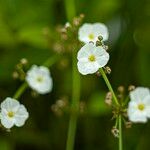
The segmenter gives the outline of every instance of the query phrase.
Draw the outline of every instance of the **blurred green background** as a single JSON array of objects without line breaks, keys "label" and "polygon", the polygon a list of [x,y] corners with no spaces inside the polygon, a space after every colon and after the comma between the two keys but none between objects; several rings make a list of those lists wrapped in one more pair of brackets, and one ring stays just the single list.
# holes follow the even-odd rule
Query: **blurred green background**
[{"label": "blurred green background", "polygon": [[[81,12],[85,14],[84,22],[103,22],[109,27],[110,37],[108,42],[111,58],[108,65],[112,68],[112,72],[109,76],[115,90],[119,85],[123,85],[127,88],[131,84],[138,86],[145,86],[149,87],[150,83],[150,73],[149,69],[150,63],[150,0],[75,0],[76,11],[78,16]],[[50,43],[47,39],[44,34],[48,29],[49,36],[55,38],[55,31],[56,25],[65,24],[67,20],[65,9],[65,4],[63,0],[0,0],[0,101],[2,101],[8,96],[12,96],[21,83],[21,82],[13,80],[12,75],[15,66],[21,58],[27,58],[30,64],[42,64],[42,62],[54,53],[51,48]],[[35,98],[31,96],[31,90],[29,89],[24,93],[20,100],[29,109],[30,117],[22,128],[13,128],[11,132],[7,132],[1,128],[0,132],[0,150],[64,150],[66,141],[68,124],[68,115],[63,115],[59,116],[52,112],[51,107],[56,101],[62,97],[68,98],[70,102],[71,86],[71,66],[68,62],[72,61],[67,57],[63,56],[60,62],[56,63],[50,68],[54,83],[53,91],[49,95],[39,96]],[[75,145],[75,150],[116,150],[118,140],[114,138],[111,133],[111,129],[114,124],[111,113],[104,104],[105,94],[107,90],[103,80],[93,75],[82,76],[81,100],[86,104],[87,113],[79,117]],[[124,150],[150,150],[150,122],[146,124],[136,124],[130,129],[123,129],[124,139]]]}]

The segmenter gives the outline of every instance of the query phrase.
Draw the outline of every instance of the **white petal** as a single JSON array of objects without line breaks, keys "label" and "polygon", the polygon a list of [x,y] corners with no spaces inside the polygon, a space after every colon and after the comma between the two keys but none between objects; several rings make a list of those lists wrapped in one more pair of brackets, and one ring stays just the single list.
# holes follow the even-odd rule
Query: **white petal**
[{"label": "white petal", "polygon": [[[49,69],[47,67],[41,66],[39,67],[35,65],[33,65],[29,71],[27,73],[26,80],[30,87],[37,92],[41,94],[45,94],[50,92],[52,89],[53,84],[52,82],[52,78],[51,78]],[[42,78],[42,81],[40,82],[37,81],[37,78],[40,78],[38,77]]]},{"label": "white petal", "polygon": [[80,28],[78,34],[80,42],[81,41],[85,43],[88,43],[90,41],[88,36],[89,36],[90,33],[92,33],[92,28],[93,30],[92,25],[93,24],[87,23],[83,24]]},{"label": "white petal", "polygon": [[98,71],[99,67],[99,65],[98,64],[94,62],[95,63],[91,62],[93,63],[87,62],[89,63],[84,63],[79,61],[77,65],[78,66],[78,70],[81,74],[85,75],[90,74],[92,74]]},{"label": "white petal", "polygon": [[45,94],[49,93],[52,89],[53,83],[51,78],[47,78],[43,83],[39,84],[36,85],[36,88],[33,87],[34,91],[35,90],[40,94]]},{"label": "white petal", "polygon": [[108,39],[109,35],[108,30],[105,24],[101,23],[94,23],[93,26],[93,32],[98,38],[98,36],[102,36],[103,37],[103,41],[109,40]]},{"label": "white petal", "polygon": [[127,112],[128,116],[130,121],[132,122],[139,123],[137,122],[141,123],[139,122],[143,123],[147,122],[147,115],[146,110],[140,111],[138,108],[138,103],[135,101],[130,101],[129,104]]},{"label": "white petal", "polygon": [[99,65],[99,68],[103,67],[108,63],[109,59],[109,55],[106,51],[106,50],[101,47],[96,47],[95,52],[94,50],[95,57],[96,55],[96,60]]},{"label": "white petal", "polygon": [[95,48],[94,44],[90,43],[85,44],[78,52],[77,57],[78,61],[79,60],[82,58],[88,58],[89,54],[92,54]]},{"label": "white petal", "polygon": [[[88,23],[83,24],[80,28],[79,31],[78,35],[79,33],[79,40],[85,43],[87,43],[91,41],[95,43],[96,43],[97,39],[98,41],[98,36],[102,36],[103,37],[103,41],[106,41],[107,40],[109,35],[107,27],[102,23],[96,23],[92,24]],[[92,39],[89,38],[90,33],[91,34],[93,34],[94,38]]]},{"label": "white petal", "polygon": [[150,95],[148,95],[148,96],[144,98],[143,102],[145,105],[145,109],[147,117],[149,117],[150,119]]},{"label": "white petal", "polygon": [[140,123],[146,123],[147,122],[147,118],[145,114],[145,111],[144,113],[139,111],[135,112],[134,113],[129,115],[128,113],[129,117],[129,119],[131,122]]},{"label": "white petal", "polygon": [[9,97],[5,99],[1,104],[1,109],[6,109],[4,110],[16,112],[20,105],[20,103],[16,100]]},{"label": "white petal", "polygon": [[14,119],[9,119],[8,117],[1,115],[1,123],[5,128],[9,129],[14,126]]},{"label": "white petal", "polygon": [[138,101],[138,102],[143,101],[146,96],[150,95],[150,92],[148,88],[141,87],[137,87],[136,89],[130,92],[130,96],[131,100]]},{"label": "white petal", "polygon": [[25,122],[29,116],[29,115],[26,109],[22,104],[16,113],[14,118],[15,120],[15,125],[19,127],[24,125]]}]

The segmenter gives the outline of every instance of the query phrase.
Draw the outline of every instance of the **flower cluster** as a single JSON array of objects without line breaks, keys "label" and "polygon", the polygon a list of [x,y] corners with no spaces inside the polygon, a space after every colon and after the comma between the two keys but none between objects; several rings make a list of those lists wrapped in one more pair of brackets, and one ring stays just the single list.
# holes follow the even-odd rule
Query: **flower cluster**
[{"label": "flower cluster", "polygon": [[[106,52],[106,47],[103,42],[107,40],[108,40],[109,35],[107,27],[102,23],[96,23],[92,24],[88,23],[84,23],[80,28],[78,34],[78,39],[85,44],[78,52],[77,57],[78,60],[77,64],[78,70],[82,75],[92,74],[98,72],[100,68],[104,67],[108,62],[109,60],[109,55],[107,51]],[[127,113],[129,120],[130,121],[136,123],[138,122],[143,123],[147,122],[148,118],[150,118],[150,90],[147,88],[142,87],[138,87],[130,92],[130,99],[131,99],[128,104]],[[118,108],[114,111],[116,116],[120,115],[124,116],[123,113],[126,112],[126,108],[124,108],[124,103],[123,105],[119,102],[117,102],[119,106],[119,108]],[[112,105],[110,99],[109,100],[109,105]],[[97,43],[101,43],[98,46]],[[119,100],[119,95],[118,98]],[[122,96],[121,99],[123,98]]]},{"label": "flower cluster", "polygon": [[[1,123],[5,128],[9,129],[13,127],[15,125],[18,127],[20,127],[24,125],[29,116],[29,114],[27,111],[27,110],[24,105],[20,104],[20,102],[13,98],[8,97],[0,104],[1,110],[0,117]],[[33,65],[27,72],[25,79],[28,85],[35,91],[40,94],[45,94],[49,93],[52,89],[53,84],[52,79],[50,75],[50,72],[48,68],[43,66],[39,66]]]},{"label": "flower cluster", "polygon": [[99,36],[101,36],[103,41],[105,41],[108,39],[108,35],[109,36],[107,27],[104,24],[100,23],[95,23],[93,24],[85,23],[79,30],[78,34],[79,38],[80,41],[85,43],[85,44],[79,51],[77,55],[78,62],[77,64],[79,72],[84,75],[96,73],[99,69],[105,66],[109,60],[109,55],[106,50],[102,45],[100,46],[96,46],[96,42],[98,41]]}]

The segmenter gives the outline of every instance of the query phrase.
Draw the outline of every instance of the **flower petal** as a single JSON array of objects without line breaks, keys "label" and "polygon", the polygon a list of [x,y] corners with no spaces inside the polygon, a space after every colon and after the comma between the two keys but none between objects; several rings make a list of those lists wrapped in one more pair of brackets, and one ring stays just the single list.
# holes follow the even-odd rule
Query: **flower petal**
[{"label": "flower petal", "polygon": [[1,109],[6,109],[4,110],[16,112],[18,109],[20,105],[20,103],[16,100],[9,97],[5,99],[1,104]]},{"label": "flower petal", "polygon": [[9,129],[14,126],[14,119],[9,119],[8,117],[4,116],[1,114],[1,123],[5,128]]},{"label": "flower petal", "polygon": [[130,96],[131,100],[140,102],[144,100],[144,98],[148,96],[149,94],[150,96],[150,90],[147,88],[141,87],[137,87],[136,89],[130,92]]},{"label": "flower petal", "polygon": [[23,105],[21,105],[15,116],[15,125],[19,127],[24,125],[25,122],[29,116],[29,115],[26,109]]}]

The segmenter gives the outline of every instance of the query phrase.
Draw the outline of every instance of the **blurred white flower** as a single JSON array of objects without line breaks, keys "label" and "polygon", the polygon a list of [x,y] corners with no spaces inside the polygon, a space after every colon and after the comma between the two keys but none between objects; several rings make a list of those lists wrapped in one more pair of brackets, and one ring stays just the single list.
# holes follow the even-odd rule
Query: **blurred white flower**
[{"label": "blurred white flower", "polygon": [[128,109],[127,111],[129,119],[132,122],[139,122],[143,123],[147,122],[147,119],[150,118],[150,91],[148,88],[140,87],[139,87],[134,90],[130,92],[130,96],[131,100],[129,103]]},{"label": "blurred white flower", "polygon": [[33,65],[29,71],[27,73],[26,80],[30,87],[38,93],[40,94],[44,94],[49,93],[52,89],[53,84],[52,79],[50,75],[50,72],[48,68],[43,66],[39,66]]},{"label": "blurred white flower", "polygon": [[100,46],[96,47],[93,43],[87,43],[87,44],[83,46],[80,50],[77,55],[78,62],[77,64],[79,72],[84,75],[88,74],[92,74],[98,71],[98,69],[104,67],[107,63],[109,59],[109,55],[104,48]]},{"label": "blurred white flower", "polygon": [[25,122],[29,116],[29,115],[25,107],[16,100],[8,97],[8,98],[5,99],[1,104],[1,115],[0,120],[1,118],[1,123],[5,128],[9,129],[15,125],[19,127],[23,126]]},{"label": "blurred white flower", "polygon": [[79,30],[78,36],[80,41],[84,42],[85,43],[89,43],[91,41],[95,43],[96,43],[96,40],[97,42],[99,36],[102,36],[103,37],[103,41],[109,40],[108,39],[109,35],[107,27],[102,23],[96,23],[92,24],[88,23],[86,23],[82,25]]}]

